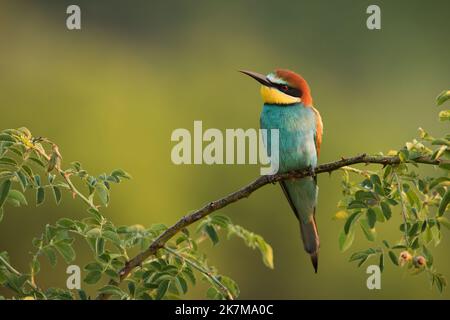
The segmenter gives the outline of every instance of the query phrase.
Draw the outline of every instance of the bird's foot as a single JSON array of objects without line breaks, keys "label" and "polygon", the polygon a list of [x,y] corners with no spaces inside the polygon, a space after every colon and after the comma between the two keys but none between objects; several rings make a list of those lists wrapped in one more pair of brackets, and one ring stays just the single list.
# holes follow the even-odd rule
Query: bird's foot
[{"label": "bird's foot", "polygon": [[312,166],[308,166],[307,171],[308,171],[308,175],[312,177],[316,177],[315,168]]}]

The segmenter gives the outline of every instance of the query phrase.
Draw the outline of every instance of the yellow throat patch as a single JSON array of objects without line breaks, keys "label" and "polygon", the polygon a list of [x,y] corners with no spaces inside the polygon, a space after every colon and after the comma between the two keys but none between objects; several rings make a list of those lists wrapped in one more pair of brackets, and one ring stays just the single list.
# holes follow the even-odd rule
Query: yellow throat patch
[{"label": "yellow throat patch", "polygon": [[271,104],[292,104],[301,102],[301,98],[297,97],[290,96],[274,88],[269,87],[265,86],[261,86],[261,90],[260,90],[264,103]]}]

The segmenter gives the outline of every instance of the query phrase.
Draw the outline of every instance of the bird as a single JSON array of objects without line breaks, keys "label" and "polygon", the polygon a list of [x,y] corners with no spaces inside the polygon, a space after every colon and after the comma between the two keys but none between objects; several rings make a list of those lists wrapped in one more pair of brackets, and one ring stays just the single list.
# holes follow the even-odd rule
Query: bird
[{"label": "bird", "polygon": [[[299,222],[301,237],[305,251],[309,254],[316,274],[318,270],[318,257],[320,244],[317,225],[315,217],[318,195],[317,177],[314,173],[314,169],[317,165],[318,158],[322,141],[323,127],[322,119],[318,110],[314,108],[310,88],[306,80],[300,75],[290,70],[284,69],[277,69],[266,75],[246,70],[238,70],[261,84],[260,92],[264,102],[260,118],[260,128],[268,130],[279,129],[279,168],[278,173],[283,173],[294,170],[309,169],[313,172],[310,176],[295,180],[286,180],[280,182],[281,187],[295,216]],[[266,137],[265,145],[268,154],[271,149],[270,134]]]}]

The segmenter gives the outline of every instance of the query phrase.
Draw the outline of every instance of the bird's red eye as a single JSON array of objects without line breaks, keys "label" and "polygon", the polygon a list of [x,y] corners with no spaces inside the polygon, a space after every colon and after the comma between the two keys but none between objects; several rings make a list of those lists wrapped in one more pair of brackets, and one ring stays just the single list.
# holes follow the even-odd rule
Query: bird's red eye
[{"label": "bird's red eye", "polygon": [[283,85],[282,88],[282,90],[287,91],[289,89],[287,85]]}]

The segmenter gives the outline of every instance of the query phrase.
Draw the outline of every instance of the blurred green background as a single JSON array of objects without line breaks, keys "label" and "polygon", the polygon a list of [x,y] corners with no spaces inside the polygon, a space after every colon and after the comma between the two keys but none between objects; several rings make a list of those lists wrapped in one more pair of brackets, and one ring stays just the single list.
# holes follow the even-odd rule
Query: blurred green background
[{"label": "blurred green background", "polygon": [[[135,178],[113,189],[111,206],[104,211],[117,224],[171,224],[184,214],[247,183],[259,175],[259,165],[175,166],[171,161],[171,132],[178,127],[192,129],[194,120],[203,120],[204,128],[258,128],[261,105],[257,84],[235,71],[242,68],[266,73],[277,67],[290,68],[300,73],[309,81],[316,106],[322,114],[325,129],[320,162],[326,162],[363,152],[373,153],[397,148],[417,135],[419,125],[438,136],[447,129],[438,121],[434,98],[439,92],[450,87],[449,1],[241,1],[32,1],[2,0],[0,7],[0,129],[27,126],[36,136],[48,136],[61,145],[64,165],[78,159],[91,173],[101,173],[121,166]],[[222,242],[214,248],[208,243],[203,244],[212,264],[237,281],[241,289],[241,298],[277,298],[298,299],[321,298],[450,298],[450,289],[441,295],[430,289],[426,275],[411,277],[388,262],[382,278],[382,290],[367,290],[365,269],[348,262],[349,252],[339,253],[337,238],[342,224],[332,220],[340,194],[340,173],[319,176],[320,194],[317,217],[321,238],[320,273],[314,274],[308,257],[303,251],[297,224],[279,186],[266,186],[247,199],[221,210],[235,222],[262,235],[275,249],[275,271],[264,268],[258,252],[249,250],[237,239]],[[9,250],[13,264],[26,271],[33,236],[40,234],[46,224],[63,217],[85,217],[84,205],[66,195],[62,206],[57,207],[50,202],[39,208],[8,208],[0,228],[0,250]],[[43,271],[38,281],[42,287],[65,285],[65,266],[62,262],[53,271],[47,263],[42,263]],[[450,234],[444,230],[444,239],[435,254],[436,267],[450,278]],[[78,3],[82,11],[82,31],[67,31],[65,24],[67,5]],[[382,12],[382,31],[369,31],[366,27],[366,7],[371,4],[380,4]],[[400,236],[394,221],[379,230],[379,238],[394,241]],[[187,298],[204,298],[204,287],[200,286],[188,294]],[[89,258],[83,245],[75,263],[82,265]],[[358,233],[353,249],[367,247],[367,241]]]}]

